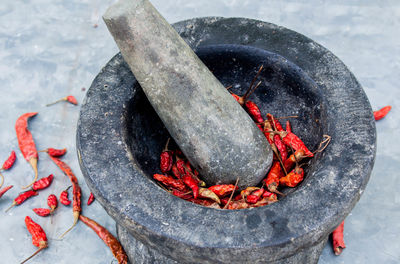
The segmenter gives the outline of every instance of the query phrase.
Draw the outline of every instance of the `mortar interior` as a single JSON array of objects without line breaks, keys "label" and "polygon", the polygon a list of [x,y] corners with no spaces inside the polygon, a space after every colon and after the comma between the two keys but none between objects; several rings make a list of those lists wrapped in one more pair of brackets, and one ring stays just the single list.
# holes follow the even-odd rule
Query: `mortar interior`
[{"label": "mortar interior", "polygon": [[[259,107],[264,116],[268,113],[272,113],[276,117],[290,116],[297,115],[299,118],[291,118],[290,120],[296,134],[301,137],[311,150],[317,149],[323,133],[323,127],[325,123],[323,109],[323,99],[319,88],[309,76],[297,66],[283,57],[261,49],[239,45],[210,45],[199,48],[196,52],[199,57],[225,87],[232,85],[231,91],[239,95],[243,95],[249,86],[261,65],[263,65],[263,69],[256,82],[261,81],[263,82],[250,97]],[[125,116],[125,135],[126,143],[130,148],[132,156],[148,178],[152,179],[153,173],[161,173],[159,168],[160,160],[160,154],[167,140],[170,136],[167,130],[147,99],[140,86],[136,81],[135,86],[136,92],[129,102]],[[176,145],[172,138],[170,149],[177,149]],[[318,162],[318,156],[310,161],[313,163]],[[310,173],[307,166],[306,173]],[[285,191],[295,190],[290,188]],[[280,122],[286,122],[285,118]]]}]

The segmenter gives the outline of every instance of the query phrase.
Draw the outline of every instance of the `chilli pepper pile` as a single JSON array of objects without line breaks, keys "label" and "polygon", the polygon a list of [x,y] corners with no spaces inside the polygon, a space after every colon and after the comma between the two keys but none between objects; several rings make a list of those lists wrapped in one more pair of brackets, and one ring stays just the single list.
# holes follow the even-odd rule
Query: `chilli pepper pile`
[{"label": "chilli pepper pile", "polygon": [[[81,215],[82,210],[81,201],[82,192],[77,178],[67,163],[61,160],[62,156],[66,155],[67,149],[48,148],[38,151],[35,144],[34,137],[28,127],[28,121],[39,113],[35,112],[22,114],[15,123],[15,128],[18,144],[22,155],[31,166],[34,172],[34,177],[32,182],[20,188],[27,189],[17,195],[13,200],[6,212],[15,206],[18,206],[35,197],[40,195],[41,191],[49,187],[55,178],[54,174],[38,179],[38,168],[39,152],[44,152],[67,177],[71,185],[68,187],[64,186],[63,189],[57,191],[58,195],[54,194],[47,195],[47,205],[42,208],[30,208],[36,216],[45,217],[54,214],[59,202],[64,206],[68,206],[72,203],[73,223],[71,227],[61,235],[61,238],[71,230],[80,220],[94,230],[97,235],[102,239],[109,248],[119,263],[127,263],[127,256],[118,240],[107,230],[95,221]],[[44,229],[35,221],[29,216],[25,216],[25,224],[32,237],[32,244],[38,248],[36,252],[22,262],[24,263],[49,246],[49,243]],[[5,161],[0,169],[0,171],[10,170],[13,166],[16,160],[17,156],[15,151],[11,151],[11,153]],[[10,185],[1,189],[5,179],[0,172],[0,198],[6,194],[14,185]],[[72,96],[68,96],[58,101],[65,101],[77,106],[77,100]],[[87,204],[93,203],[95,199],[91,192]],[[69,198],[68,190],[72,187],[72,202]]]},{"label": "chilli pepper pile", "polygon": [[[161,173],[154,174],[153,178],[172,194],[187,201],[209,207],[221,209],[229,209],[233,210],[264,206],[278,201],[278,197],[282,195],[282,188],[290,187],[291,188],[295,187],[303,181],[304,177],[304,170],[302,167],[314,154],[298,136],[293,131],[290,121],[286,120],[286,126],[284,129],[280,121],[283,118],[276,118],[273,114],[269,113],[263,115],[257,104],[249,99],[250,95],[261,85],[261,81],[257,82],[258,77],[264,68],[261,66],[258,71],[245,94],[241,96],[231,92],[234,99],[242,106],[265,136],[273,151],[274,156],[272,166],[261,183],[257,186],[249,186],[241,190],[237,189],[237,184],[225,184],[209,186],[202,179],[198,172],[185,157],[179,149],[172,150],[168,148],[170,140],[169,138],[160,155],[160,167]],[[325,134],[320,146],[320,148],[314,152],[320,152],[329,145],[330,137]],[[294,118],[296,117],[290,116],[285,118]]]}]

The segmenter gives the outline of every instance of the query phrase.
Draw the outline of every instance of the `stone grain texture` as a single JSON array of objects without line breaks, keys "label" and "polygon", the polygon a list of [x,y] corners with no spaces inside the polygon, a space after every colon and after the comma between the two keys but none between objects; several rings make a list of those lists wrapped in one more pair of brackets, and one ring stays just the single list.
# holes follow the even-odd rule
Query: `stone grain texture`
[{"label": "stone grain texture", "polygon": [[[94,81],[83,104],[77,130],[78,155],[83,174],[91,190],[110,215],[140,243],[149,248],[153,255],[154,250],[167,257],[182,263],[316,263],[323,245],[329,234],[351,210],[359,199],[368,181],[374,162],[376,146],[376,133],[370,105],[359,83],[342,62],[330,52],[315,42],[293,31],[268,23],[250,19],[209,17],[185,21],[175,24],[175,29],[194,50],[208,45],[229,44],[247,45],[279,54],[301,68],[317,85],[324,99],[320,104],[321,109],[316,112],[321,114],[316,136],[327,134],[333,137],[330,146],[322,153],[317,154],[308,167],[306,180],[277,203],[260,208],[232,211],[217,210],[192,204],[168,194],[153,182],[146,168],[154,166],[154,160],[143,160],[137,157],[134,145],[136,141],[133,131],[152,128],[130,127],[133,97],[141,92],[132,74],[120,55],[115,56],[99,74]],[[161,131],[152,135],[154,140],[142,143],[149,146],[141,151],[148,152],[158,146],[162,148],[161,140],[166,132]],[[133,257],[140,253],[134,252],[129,256]],[[312,138],[305,139],[312,143]],[[129,248],[129,253],[136,248]],[[298,108],[304,107],[302,102]]]},{"label": "stone grain texture", "polygon": [[211,184],[233,184],[239,178],[239,188],[258,184],[263,179],[271,165],[272,159],[272,152],[267,141],[262,133],[243,109],[194,53],[191,49],[170,25],[147,0],[121,0],[109,8],[103,17],[122,54],[153,107],[182,151],[196,169],[202,174],[205,181]]}]

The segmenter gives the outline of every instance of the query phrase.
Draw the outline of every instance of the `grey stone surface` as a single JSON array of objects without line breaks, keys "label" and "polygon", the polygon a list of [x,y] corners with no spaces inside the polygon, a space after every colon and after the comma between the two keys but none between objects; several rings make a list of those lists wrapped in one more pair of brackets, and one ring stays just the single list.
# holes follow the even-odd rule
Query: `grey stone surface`
[{"label": "grey stone surface", "polygon": [[[152,181],[144,168],[154,166],[155,160],[140,160],[133,147],[140,139],[133,138],[134,132],[144,127],[128,127],[133,99],[140,91],[128,67],[119,54],[113,58],[97,77],[87,94],[78,124],[77,138],[81,168],[89,186],[108,213],[112,216],[139,241],[150,248],[157,249],[161,254],[183,262],[210,263],[218,261],[222,263],[273,262],[279,261],[309,248],[318,257],[320,247],[327,236],[343,219],[355,205],[364,189],[370,175],[374,161],[376,144],[375,126],[370,105],[360,85],[340,60],[327,50],[311,40],[288,29],[260,21],[247,19],[202,18],[182,22],[175,25],[178,32],[194,49],[207,45],[226,44],[248,45],[277,53],[300,67],[318,86],[324,98],[321,108],[322,115],[318,126],[323,134],[332,135],[332,144],[322,153],[318,154],[309,164],[305,181],[296,189],[279,202],[265,207],[235,211],[216,210],[188,203],[165,192]],[[150,147],[142,149],[143,154],[158,145],[156,133],[153,140],[144,143]],[[299,131],[300,136],[311,131]],[[298,104],[299,114],[304,105]],[[93,157],[92,153],[103,153],[99,156]],[[247,37],[243,39],[244,31]]]},{"label": "grey stone surface", "polygon": [[251,118],[207,68],[178,34],[147,0],[120,0],[108,9],[103,17],[123,56],[142,88],[151,104],[178,145],[190,162],[201,174],[204,180],[210,184],[233,184],[239,178],[239,187],[255,186],[263,179],[271,165],[272,159],[272,151],[262,132],[258,129]]}]

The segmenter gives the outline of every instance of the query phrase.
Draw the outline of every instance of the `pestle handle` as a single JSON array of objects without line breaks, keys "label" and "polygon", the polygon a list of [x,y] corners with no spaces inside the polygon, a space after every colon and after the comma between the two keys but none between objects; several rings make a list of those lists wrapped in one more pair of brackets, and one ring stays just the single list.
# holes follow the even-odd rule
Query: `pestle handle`
[{"label": "pestle handle", "polygon": [[145,93],[150,102],[174,139],[193,166],[197,169],[208,184],[233,183],[239,178],[239,187],[243,187],[258,184],[266,174],[272,162],[272,152],[264,136],[248,115],[178,34],[147,0],[120,0],[109,8],[103,16],[104,21],[115,40],[123,56]]}]

